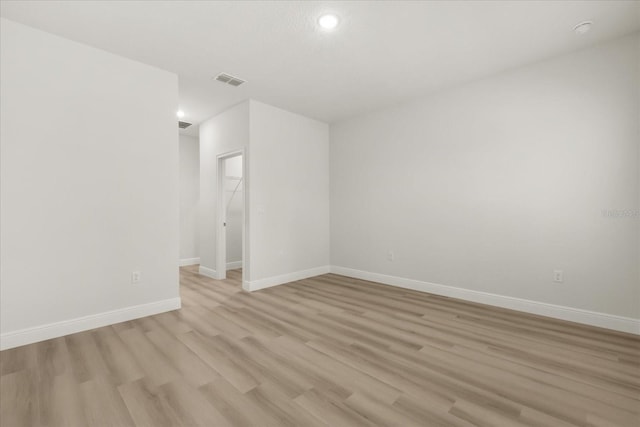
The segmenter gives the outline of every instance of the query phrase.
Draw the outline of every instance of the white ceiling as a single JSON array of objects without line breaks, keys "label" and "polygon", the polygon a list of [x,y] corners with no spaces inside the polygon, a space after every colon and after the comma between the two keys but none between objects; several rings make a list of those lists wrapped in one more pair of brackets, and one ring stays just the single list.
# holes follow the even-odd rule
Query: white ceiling
[{"label": "white ceiling", "polygon": [[[640,1],[405,1],[301,2],[115,1],[4,1],[0,2],[0,13],[3,17],[177,73],[180,78],[180,108],[186,112],[185,120],[196,124],[249,97],[327,122],[331,122],[416,97],[443,88],[536,61],[640,30]],[[316,26],[317,18],[327,11],[337,14],[341,21],[339,27],[329,34]],[[211,80],[220,71],[235,75],[249,82],[237,88]],[[583,36],[576,35],[571,28],[583,20],[593,20],[593,30]],[[197,134],[197,125],[186,133]]]}]

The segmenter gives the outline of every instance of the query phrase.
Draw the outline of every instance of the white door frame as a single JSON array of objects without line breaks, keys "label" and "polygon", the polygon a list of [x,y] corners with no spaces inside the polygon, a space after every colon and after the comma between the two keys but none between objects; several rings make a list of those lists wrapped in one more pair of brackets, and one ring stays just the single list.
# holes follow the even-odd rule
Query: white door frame
[{"label": "white door frame", "polygon": [[226,216],[225,177],[226,173],[225,160],[240,155],[242,156],[242,170],[243,184],[242,199],[243,203],[242,216],[242,274],[243,284],[249,281],[248,268],[249,264],[248,227],[248,171],[247,150],[243,148],[220,154],[216,156],[217,170],[217,203],[216,210],[217,214],[216,219],[216,279],[221,280],[226,279],[226,226],[225,228]]}]

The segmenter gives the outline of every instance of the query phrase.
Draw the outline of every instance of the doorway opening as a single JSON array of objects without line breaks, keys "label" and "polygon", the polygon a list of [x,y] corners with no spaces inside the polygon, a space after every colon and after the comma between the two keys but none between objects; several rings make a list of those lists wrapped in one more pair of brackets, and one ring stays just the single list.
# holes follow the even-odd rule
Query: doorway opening
[{"label": "doorway opening", "polygon": [[243,284],[243,277],[246,277],[245,223],[246,193],[246,170],[244,150],[239,150],[218,156],[217,163],[218,168],[217,199],[218,203],[217,230],[216,267],[217,279],[222,280],[229,278]]}]

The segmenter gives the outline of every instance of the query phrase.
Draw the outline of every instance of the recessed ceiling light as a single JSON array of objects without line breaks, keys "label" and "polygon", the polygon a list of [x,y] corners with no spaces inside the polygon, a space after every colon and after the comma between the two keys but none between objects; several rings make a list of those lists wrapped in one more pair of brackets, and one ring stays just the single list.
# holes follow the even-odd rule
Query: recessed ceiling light
[{"label": "recessed ceiling light", "polygon": [[590,31],[593,24],[591,21],[585,21],[578,24],[574,27],[574,31],[575,33],[580,35],[585,34]]},{"label": "recessed ceiling light", "polygon": [[179,109],[176,113],[177,117],[179,118],[183,118],[185,115],[184,111],[180,110]]},{"label": "recessed ceiling light", "polygon": [[326,30],[331,30],[336,28],[339,22],[338,18],[336,15],[330,14],[325,14],[319,18],[318,23],[320,27]]}]

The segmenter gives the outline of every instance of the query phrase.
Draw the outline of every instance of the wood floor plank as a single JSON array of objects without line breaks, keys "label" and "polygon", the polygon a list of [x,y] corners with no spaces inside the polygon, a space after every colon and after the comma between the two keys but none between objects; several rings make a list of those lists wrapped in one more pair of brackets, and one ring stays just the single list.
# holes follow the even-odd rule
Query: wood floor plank
[{"label": "wood floor plank", "polygon": [[145,378],[144,378],[119,386],[118,390],[132,418],[137,426],[145,426],[170,427],[180,425],[180,420],[169,404],[164,394],[160,389]]},{"label": "wood floor plank", "polygon": [[180,335],[178,338],[197,355],[220,375],[236,387],[240,391],[244,393],[252,389],[260,384],[259,380],[254,377],[241,359],[230,357],[223,351],[216,346],[216,343],[211,341],[214,337],[208,337],[192,332]]},{"label": "wood floor plank", "polygon": [[493,411],[480,405],[460,399],[454,405],[449,412],[454,416],[467,421],[474,426],[485,427],[489,427],[499,425],[507,425],[515,427],[526,427],[527,424],[518,420],[520,413],[513,416],[509,416],[502,413]]},{"label": "wood floor plank", "polygon": [[117,389],[112,383],[105,378],[98,377],[83,383],[79,386],[83,409],[87,425],[121,427],[133,426],[135,425],[120,394]]},{"label": "wood floor plank", "polygon": [[136,360],[129,348],[122,340],[114,328],[108,327],[93,330],[95,341],[102,357],[113,378],[120,384],[134,381],[144,376],[144,371]]},{"label": "wood floor plank", "polygon": [[306,363],[309,369],[314,370],[316,374],[321,375],[328,372],[328,377],[342,387],[351,391],[373,396],[388,404],[393,403],[402,393],[400,390],[380,379],[367,374],[361,367],[355,369],[339,360],[332,357],[305,344],[299,342],[292,338],[286,337],[281,337],[275,340],[279,345],[273,347],[274,351],[282,351],[283,348],[290,356],[299,357]]},{"label": "wood floor plank", "polygon": [[[84,408],[82,403],[80,387],[72,371],[68,371],[61,375],[50,377],[46,377],[40,376],[39,380],[35,388],[38,399],[39,407],[38,416],[39,422],[32,425],[61,426],[78,426],[87,425]],[[19,426],[27,426],[31,424],[16,424]]]},{"label": "wood floor plank", "polygon": [[341,401],[328,396],[314,389],[310,389],[303,394],[294,399],[295,402],[316,417],[323,420],[328,424],[332,426],[339,426],[370,427],[374,424],[347,406]]},{"label": "wood floor plank", "polygon": [[278,420],[256,406],[245,394],[240,392],[224,378],[220,377],[214,381],[201,387],[200,390],[203,396],[234,426],[271,426],[275,427],[279,425]]},{"label": "wood floor plank", "polygon": [[10,349],[0,352],[0,375],[4,375],[23,370],[27,368],[30,362],[33,363],[36,356],[37,345],[30,345],[28,346],[23,346]]},{"label": "wood floor plank", "polygon": [[161,386],[168,403],[180,421],[180,425],[193,426],[201,426],[232,427],[231,422],[227,419],[204,397],[200,391],[195,388],[184,379],[180,378]]},{"label": "wood floor plank", "polygon": [[174,336],[163,330],[156,330],[145,333],[149,339],[160,351],[174,368],[180,372],[181,376],[194,386],[198,387],[212,381],[218,377],[218,373],[209,366],[178,339]]},{"label": "wood floor plank", "polygon": [[449,412],[453,404],[447,408],[442,407],[437,401],[426,399],[417,398],[409,394],[404,394],[392,404],[397,410],[411,418],[415,421],[429,426],[440,427],[447,427],[451,426],[460,427],[465,427],[474,426],[470,422],[451,415]]},{"label": "wood floor plank", "polygon": [[161,352],[147,337],[139,328],[135,327],[121,332],[120,331],[119,335],[131,351],[140,367],[143,369],[146,378],[150,380],[157,386],[161,385],[179,377],[180,374]]},{"label": "wood floor plank", "polygon": [[18,371],[7,373],[0,378],[0,425],[5,426],[26,426],[37,425],[39,408],[38,405],[36,385],[33,376],[36,374],[28,369],[23,369]]},{"label": "wood floor plank", "polygon": [[395,407],[391,405],[385,405],[380,401],[370,396],[358,393],[355,393],[348,398],[344,402],[346,406],[370,421],[374,424],[379,426],[408,427],[419,427],[424,425],[422,421],[417,421],[406,414],[401,412]]},{"label": "wood floor plank", "polygon": [[75,334],[69,335],[64,338],[66,342],[66,346],[70,359],[70,365],[79,384],[92,379],[98,376],[108,376],[110,373],[95,342],[91,331],[86,331]]},{"label": "wood floor plank", "polygon": [[180,268],[182,309],[130,321],[0,352],[0,423],[1,427],[60,426],[258,426],[269,427],[292,426],[535,426],[539,427],[600,426],[637,427],[640,423],[640,336],[632,335],[389,286],[331,274],[324,275],[250,293],[243,292],[241,270],[231,270],[223,282],[199,275],[197,265]]},{"label": "wood floor plank", "polygon": [[280,425],[293,427],[300,426],[324,426],[328,425],[326,422],[316,417],[305,409],[298,405],[287,396],[271,384],[266,382],[249,391],[247,395],[253,403],[264,411],[275,417]]}]

